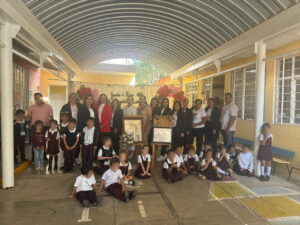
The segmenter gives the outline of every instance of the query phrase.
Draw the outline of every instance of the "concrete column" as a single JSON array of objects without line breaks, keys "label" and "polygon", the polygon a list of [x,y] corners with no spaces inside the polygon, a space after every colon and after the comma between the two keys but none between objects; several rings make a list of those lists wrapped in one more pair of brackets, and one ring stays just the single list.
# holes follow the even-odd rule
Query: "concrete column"
[{"label": "concrete column", "polygon": [[70,71],[67,75],[67,100],[68,98],[68,97],[71,92],[71,80],[73,76],[73,75]]},{"label": "concrete column", "polygon": [[2,152],[2,187],[5,188],[14,187],[14,157],[13,130],[13,75],[12,40],[16,35],[20,28],[18,25],[11,24],[4,21],[0,21],[0,41],[1,45],[0,52],[0,68],[1,90],[1,124],[2,144],[1,148]]},{"label": "concrete column", "polygon": [[261,126],[263,125],[264,121],[264,110],[265,88],[265,74],[266,76],[265,70],[266,64],[264,60],[266,56],[266,45],[262,42],[264,41],[259,41],[255,43],[256,63],[256,85],[255,106],[255,116],[254,137],[254,142],[253,140],[254,145],[253,147],[254,153],[254,172],[256,176],[260,176],[260,161],[257,160],[257,155],[259,147],[259,138],[258,140],[261,130]]}]

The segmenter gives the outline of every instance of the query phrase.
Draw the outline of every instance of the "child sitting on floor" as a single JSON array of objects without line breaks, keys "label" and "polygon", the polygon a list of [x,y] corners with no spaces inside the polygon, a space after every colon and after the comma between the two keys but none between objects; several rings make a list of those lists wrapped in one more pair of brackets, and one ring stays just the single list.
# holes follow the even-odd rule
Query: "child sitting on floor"
[{"label": "child sitting on floor", "polygon": [[96,181],[92,169],[88,167],[82,167],[81,171],[81,175],[77,177],[74,186],[73,190],[70,196],[68,197],[72,198],[75,196],[77,200],[81,203],[83,207],[89,207],[90,205],[95,206],[99,204],[101,199],[101,197],[100,196],[96,197],[96,192],[99,192],[99,188],[96,185]]},{"label": "child sitting on floor", "polygon": [[[271,133],[271,127],[269,123],[265,123],[262,127],[262,131],[260,137],[259,136],[260,144],[257,159],[261,161],[261,173],[260,180],[263,181],[269,181],[270,179],[271,170],[272,158],[272,146],[273,136]],[[265,174],[265,167],[267,171],[266,177]]]},{"label": "child sitting on floor", "polygon": [[144,145],[141,150],[141,154],[138,155],[138,167],[135,172],[134,176],[140,179],[146,179],[151,177],[151,170],[150,172],[151,164],[151,156],[149,153],[149,147],[146,145]]},{"label": "child sitting on floor", "polygon": [[234,169],[236,173],[242,176],[252,176],[253,174],[253,155],[250,149],[250,146],[246,144],[242,146],[243,151],[239,154],[238,159],[238,163],[235,164]]},{"label": "child sitting on floor", "polygon": [[[49,156],[49,163],[48,170],[51,171],[52,169],[57,170],[58,168],[58,157],[60,142],[60,135],[58,129],[58,122],[55,120],[50,120],[50,129],[46,131],[46,135],[45,136],[47,141],[47,145],[46,152]],[[53,157],[54,159],[54,167],[52,167]]]},{"label": "child sitting on floor", "polygon": [[233,165],[237,162],[238,152],[237,153],[235,145],[229,145],[228,150],[229,148],[229,152],[228,155],[229,153],[230,162],[230,166],[233,167]]},{"label": "child sitting on floor", "polygon": [[218,151],[216,155],[217,165],[218,169],[219,168],[218,172],[221,174],[228,175],[230,176],[233,171],[230,165],[230,157],[228,153],[226,151],[226,147],[223,145],[219,145],[218,147]]},{"label": "child sitting on floor", "polygon": [[207,151],[212,151],[212,147],[210,143],[205,143],[204,148],[199,154],[199,160],[202,161],[202,160],[205,156]]},{"label": "child sitting on floor", "polygon": [[[183,152],[183,148],[179,146],[179,148],[178,146],[175,150],[177,164],[178,162],[180,165],[180,171],[183,175],[187,176],[188,175],[188,171],[185,165],[184,161]],[[188,148],[190,148],[189,146]]]},{"label": "child sitting on floor", "polygon": [[195,150],[193,146],[192,146],[188,148],[188,153],[185,155],[184,160],[188,173],[191,174],[197,172],[198,168],[198,166],[199,158],[197,154],[195,154]]},{"label": "child sitting on floor", "polygon": [[116,154],[112,147],[112,141],[110,137],[104,136],[102,142],[103,142],[103,146],[101,146],[98,152],[98,159],[100,164],[100,168],[99,173],[101,175],[106,171],[109,169],[110,161],[112,158],[116,156]]},{"label": "child sitting on floor", "polygon": [[123,201],[128,202],[126,201],[134,199],[136,195],[136,191],[128,191],[126,190],[121,170],[119,168],[120,164],[120,160],[115,157],[110,160],[110,168],[103,174],[102,179],[100,186],[100,190],[102,190],[104,184],[104,186],[106,191],[111,195],[117,199]]},{"label": "child sitting on floor", "polygon": [[212,152],[213,151],[210,150],[206,151],[205,157],[201,162],[201,170],[199,176],[201,180],[220,180],[221,178],[217,170],[217,164],[215,160],[213,160],[212,156]]},{"label": "child sitting on floor", "polygon": [[175,152],[172,150],[168,150],[167,155],[167,157],[163,164],[163,168],[162,172],[163,176],[167,181],[169,183],[174,183],[183,178],[182,174],[180,171],[180,163],[175,160],[177,160]]},{"label": "child sitting on floor", "polygon": [[125,151],[121,151],[119,154],[120,164],[120,169],[124,178],[124,183],[126,184],[135,185],[135,181],[133,180],[133,176],[131,174],[132,166],[130,162],[128,161],[127,154]]}]

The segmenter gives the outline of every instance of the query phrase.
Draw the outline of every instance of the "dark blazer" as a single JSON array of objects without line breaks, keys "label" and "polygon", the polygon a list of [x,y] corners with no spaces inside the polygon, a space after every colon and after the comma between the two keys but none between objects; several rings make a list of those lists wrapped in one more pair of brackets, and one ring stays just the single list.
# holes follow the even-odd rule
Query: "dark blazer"
[{"label": "dark blazer", "polygon": [[[94,112],[94,119],[95,123],[94,123],[97,130],[98,132],[99,130],[99,122],[98,113],[96,109],[94,108],[92,108]],[[89,117],[91,117],[89,109],[88,108],[89,113]]]},{"label": "dark blazer", "polygon": [[[90,115],[88,108],[84,105],[80,103],[77,103],[78,112],[77,115],[77,131],[81,133],[83,129],[86,125],[86,122]],[[64,105],[63,106],[60,112],[61,113],[63,112],[68,114],[70,119],[72,116],[71,107],[69,103],[68,103]]]},{"label": "dark blazer", "polygon": [[120,109],[118,109],[114,112],[112,120],[113,120],[112,123],[112,132],[114,132],[114,129],[117,128],[118,130],[117,134],[121,134],[123,130],[123,110],[119,108]]},{"label": "dark blazer", "polygon": [[181,133],[190,132],[192,131],[192,125],[193,117],[192,110],[188,108],[184,111],[185,110],[181,109],[178,111],[177,120],[178,131]]},{"label": "dark blazer", "polygon": [[170,116],[172,113],[172,111],[169,107],[165,109],[163,113],[161,115],[162,108],[164,107],[159,107],[157,111],[157,115],[166,116]]},{"label": "dark blazer", "polygon": [[[210,121],[209,120],[206,124],[206,127],[208,127],[212,130],[218,130],[220,128],[220,124],[221,110],[217,107],[213,107],[211,114]],[[206,107],[205,110],[205,112],[207,112],[209,108],[210,107]]]}]

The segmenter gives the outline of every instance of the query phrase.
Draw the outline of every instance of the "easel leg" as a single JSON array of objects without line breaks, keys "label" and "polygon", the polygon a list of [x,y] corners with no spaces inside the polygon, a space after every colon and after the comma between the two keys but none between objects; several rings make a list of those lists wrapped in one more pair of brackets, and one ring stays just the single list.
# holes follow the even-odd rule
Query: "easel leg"
[{"label": "easel leg", "polygon": [[154,168],[154,164],[156,159],[156,146],[157,148],[156,144],[153,144],[152,151],[152,163],[151,167]]}]

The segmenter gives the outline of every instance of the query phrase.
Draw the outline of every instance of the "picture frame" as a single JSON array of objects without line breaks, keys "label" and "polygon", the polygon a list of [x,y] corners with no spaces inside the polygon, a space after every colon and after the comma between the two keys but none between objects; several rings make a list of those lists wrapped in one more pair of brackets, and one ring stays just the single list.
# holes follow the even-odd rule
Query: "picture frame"
[{"label": "picture frame", "polygon": [[153,130],[153,143],[156,144],[171,144],[172,142],[172,128],[162,127],[154,127]]},{"label": "picture frame", "polygon": [[142,124],[143,116],[126,116],[124,117],[123,118],[123,122],[124,132],[128,135],[132,135],[134,144],[142,144],[143,142],[142,137],[143,139]]},{"label": "picture frame", "polygon": [[152,126],[159,128],[171,128],[173,124],[172,125],[171,117],[169,116],[156,116],[154,119],[154,125]]}]

